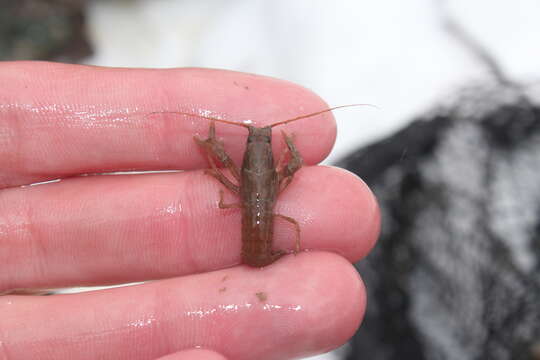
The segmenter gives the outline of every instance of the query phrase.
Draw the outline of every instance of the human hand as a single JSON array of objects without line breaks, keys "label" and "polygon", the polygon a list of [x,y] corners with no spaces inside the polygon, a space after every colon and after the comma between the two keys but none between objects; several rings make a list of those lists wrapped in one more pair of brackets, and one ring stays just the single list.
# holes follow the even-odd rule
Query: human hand
[{"label": "human hand", "polygon": [[[240,212],[235,209],[221,210],[217,206],[222,185],[201,170],[209,166],[193,140],[195,133],[206,138],[209,121],[170,114],[147,115],[156,111],[187,111],[239,121],[249,119],[259,126],[326,108],[325,102],[307,90],[285,81],[228,71],[193,69],[149,70],[118,69],[31,62],[0,63],[0,293],[17,288],[49,288],[84,285],[101,285],[153,280],[145,284],[69,295],[37,296],[4,295],[0,297],[0,359],[154,359],[170,354],[166,359],[285,359],[324,352],[343,344],[356,330],[364,313],[365,293],[361,280],[351,264],[366,255],[379,235],[379,211],[374,197],[364,183],[346,171],[331,167],[304,166],[278,199],[275,211],[294,218],[300,223],[302,248],[310,251],[285,257],[262,269],[240,265]],[[282,126],[292,135],[307,165],[317,164],[329,153],[335,138],[335,123],[330,113]],[[246,129],[217,123],[217,136],[223,138],[227,150],[238,164],[245,146]],[[294,229],[286,222],[276,222],[275,249],[294,249]],[[76,175],[131,170],[161,170],[182,168],[185,172],[144,174],[80,176]],[[285,148],[281,141],[273,141],[275,157]],[[62,181],[35,186],[21,186],[58,178]],[[226,202],[235,197],[226,193]],[[188,350],[201,347],[208,350]]]}]

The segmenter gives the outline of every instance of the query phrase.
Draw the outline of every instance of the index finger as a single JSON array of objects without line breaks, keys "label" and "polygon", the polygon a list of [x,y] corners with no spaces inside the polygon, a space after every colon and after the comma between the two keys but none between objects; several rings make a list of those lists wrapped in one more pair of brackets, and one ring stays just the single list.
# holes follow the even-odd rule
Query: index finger
[{"label": "index finger", "polygon": [[[229,71],[191,68],[179,69],[140,69],[106,68],[38,62],[5,62],[0,65],[0,141],[0,188],[25,184],[80,174],[132,170],[158,170],[207,168],[206,160],[193,141],[193,135],[207,136],[209,120],[163,113],[179,111],[237,121],[251,120],[257,127],[327,108],[326,103],[309,90],[289,82],[266,77]],[[309,119],[285,125],[287,132],[298,133],[296,144],[308,164],[318,163],[329,153],[335,139],[335,124],[331,113],[325,113]],[[218,136],[225,136],[225,147],[235,161],[240,161],[247,131],[241,127],[218,124]],[[284,146],[278,142],[274,142],[275,151]]]}]

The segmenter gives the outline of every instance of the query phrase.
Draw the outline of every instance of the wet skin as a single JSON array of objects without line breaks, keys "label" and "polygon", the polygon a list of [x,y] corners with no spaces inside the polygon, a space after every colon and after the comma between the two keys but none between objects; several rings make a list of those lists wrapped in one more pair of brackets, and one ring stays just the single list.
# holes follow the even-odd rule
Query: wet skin
[{"label": "wet skin", "polygon": [[[327,351],[344,343],[358,327],[364,312],[365,292],[361,281],[351,264],[365,256],[373,246],[379,231],[379,213],[375,199],[362,181],[350,173],[335,168],[316,166],[330,151],[335,137],[335,125],[332,114],[323,114],[305,122],[283,125],[287,134],[295,134],[295,142],[306,164],[278,199],[273,211],[295,218],[302,227],[302,248],[310,250],[295,256],[285,256],[262,270],[241,265],[241,215],[238,209],[218,209],[220,184],[204,173],[208,161],[192,137],[208,135],[208,121],[165,114],[144,116],[156,110],[185,111],[210,114],[237,121],[249,119],[261,126],[328,107],[318,96],[296,85],[271,78],[225,71],[194,69],[151,70],[113,69],[45,63],[0,62],[0,235],[0,293],[17,288],[42,288],[155,280],[146,284],[78,294],[42,297],[13,295],[0,296],[0,359],[156,359],[160,357],[204,359],[285,359]],[[234,162],[239,164],[246,145],[246,129],[217,124],[216,131]],[[274,222],[274,249],[293,250],[294,230],[285,222]],[[183,169],[180,173],[76,177],[81,174],[128,170]],[[271,143],[276,160],[285,148],[279,137]],[[20,186],[58,178],[62,181],[36,186]],[[186,355],[181,352],[199,346],[208,350]],[[239,200],[227,192],[224,201],[230,204]]]}]

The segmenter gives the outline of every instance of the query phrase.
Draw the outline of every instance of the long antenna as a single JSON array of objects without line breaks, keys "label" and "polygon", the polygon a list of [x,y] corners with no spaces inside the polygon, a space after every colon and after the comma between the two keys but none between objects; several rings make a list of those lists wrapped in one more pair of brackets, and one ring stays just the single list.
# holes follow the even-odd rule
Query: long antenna
[{"label": "long antenna", "polygon": [[[366,106],[377,108],[376,106],[369,104],[350,104],[346,105],[338,106],[331,108],[329,108],[312,113],[281,121],[271,124],[270,127],[273,127],[286,124],[295,121],[315,116],[323,113],[332,111],[337,109],[349,107]],[[156,114],[174,114],[195,117],[209,120],[223,123],[231,125],[240,126],[245,128],[249,128],[250,126],[246,124],[225,120],[207,116],[191,113],[186,112],[166,111],[160,111],[147,114],[145,117]]]},{"label": "long antenna", "polygon": [[337,106],[335,107],[326,109],[312,113],[306,115],[302,115],[297,117],[277,122],[269,126],[273,127],[285,124],[302,119],[312,117],[323,113],[332,111],[337,109],[349,107],[364,106],[368,106],[372,107],[377,108],[376,106],[369,104],[351,104],[347,105]]},{"label": "long antenna", "polygon": [[156,111],[158,112],[153,112],[146,115],[145,117],[147,117],[156,114],[172,114],[189,116],[201,118],[209,120],[228,124],[233,125],[249,128],[249,126],[245,124],[216,118],[197,114],[184,112],[168,111]]}]

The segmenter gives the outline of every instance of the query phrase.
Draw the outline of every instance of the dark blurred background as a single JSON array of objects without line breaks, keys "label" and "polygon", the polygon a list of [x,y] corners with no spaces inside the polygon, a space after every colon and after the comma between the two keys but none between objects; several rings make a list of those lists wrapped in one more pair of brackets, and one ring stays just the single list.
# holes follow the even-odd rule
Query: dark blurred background
[{"label": "dark blurred background", "polygon": [[70,0],[40,1],[16,0],[2,0],[0,7],[0,60],[4,61],[15,60],[51,60],[69,62],[78,62],[89,56],[92,52],[87,36],[85,25],[85,1]]},{"label": "dark blurred background", "polygon": [[359,332],[346,347],[317,359],[442,359],[540,359],[540,120],[538,76],[540,72],[540,4],[536,1],[467,1],[463,0],[398,2],[386,0],[327,2],[320,0],[285,1],[151,0],[146,1],[4,0],[0,2],[0,60],[47,60],[113,66],[207,66],[259,73],[291,80],[315,90],[332,105],[360,102],[376,104],[380,109],[337,113],[340,131],[335,153],[327,160],[357,173],[370,185],[380,200],[383,217],[382,237],[374,252],[356,265],[367,284],[369,300],[366,318]]}]

